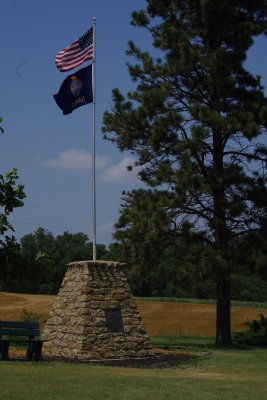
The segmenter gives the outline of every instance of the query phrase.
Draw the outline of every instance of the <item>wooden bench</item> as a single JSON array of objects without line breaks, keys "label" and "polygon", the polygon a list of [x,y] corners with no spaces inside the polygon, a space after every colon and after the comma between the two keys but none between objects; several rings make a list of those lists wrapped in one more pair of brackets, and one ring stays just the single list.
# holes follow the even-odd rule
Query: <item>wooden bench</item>
[{"label": "wooden bench", "polygon": [[[2,360],[6,360],[9,359],[8,350],[9,352],[9,345],[13,341],[11,337],[28,337],[28,341],[19,339],[13,342],[16,343],[28,342],[27,348],[26,357],[28,361],[33,359],[37,361],[43,359],[41,354],[43,341],[34,337],[40,337],[39,323],[31,321],[22,322],[10,321],[0,321],[0,352],[2,355]],[[8,338],[3,339],[3,336],[8,337]]]}]

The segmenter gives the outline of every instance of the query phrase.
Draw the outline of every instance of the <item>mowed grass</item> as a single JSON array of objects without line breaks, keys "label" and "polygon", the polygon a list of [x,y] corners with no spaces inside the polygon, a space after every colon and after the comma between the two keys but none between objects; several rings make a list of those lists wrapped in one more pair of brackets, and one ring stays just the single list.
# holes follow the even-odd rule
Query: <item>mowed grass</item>
[{"label": "mowed grass", "polygon": [[[215,304],[177,303],[138,300],[137,303],[145,325],[155,347],[168,348],[177,348],[194,354],[195,358],[177,365],[169,369],[143,369],[112,367],[62,362],[48,362],[0,361],[0,400],[50,400],[79,400],[102,400],[208,400],[267,400],[267,349],[247,348],[234,348],[218,349],[214,347]],[[56,297],[49,296],[0,293],[0,319],[18,320],[24,307],[29,311],[40,315],[44,324]],[[260,312],[266,314],[267,309],[234,306],[232,312],[233,325],[238,329],[243,329],[242,323],[257,317]]]},{"label": "mowed grass", "polygon": [[60,362],[35,362],[0,361],[0,400],[57,400],[61,399],[78,400],[97,400],[101,399],[112,400],[247,400],[266,400],[267,386],[267,349],[250,349],[242,350],[238,349],[218,350],[211,349],[211,351],[199,352],[194,353],[197,357],[189,362],[179,365],[177,369],[162,370],[110,367],[75,364]]},{"label": "mowed grass", "polygon": [[[148,334],[151,336],[173,335],[202,336],[215,336],[215,330],[216,308],[215,304],[194,303],[157,301],[147,301],[137,299],[136,303],[138,307]],[[43,327],[55,300],[55,296],[33,295],[8,293],[0,292],[0,319],[5,320],[18,320],[24,308],[31,312],[39,314],[41,318],[41,328]],[[232,330],[235,331],[243,330],[245,322],[257,319],[260,313],[267,315],[267,308],[237,306],[233,305],[231,312]]]}]

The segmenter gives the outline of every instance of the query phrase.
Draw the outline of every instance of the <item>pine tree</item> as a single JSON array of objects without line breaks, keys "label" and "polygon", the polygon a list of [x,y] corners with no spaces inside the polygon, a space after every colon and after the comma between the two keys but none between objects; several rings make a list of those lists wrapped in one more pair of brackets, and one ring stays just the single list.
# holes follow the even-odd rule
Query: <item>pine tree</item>
[{"label": "pine tree", "polygon": [[206,242],[213,250],[213,262],[217,291],[216,344],[221,345],[231,345],[230,307],[230,286],[231,256],[236,250],[232,244],[237,237],[259,229],[266,217],[266,148],[263,144],[267,126],[267,100],[264,95],[260,76],[253,76],[244,66],[248,50],[252,46],[254,37],[267,34],[267,0],[147,0],[147,9],[132,13],[132,25],[147,29],[151,34],[154,47],[161,52],[161,57],[155,58],[130,41],[127,53],[138,61],[135,65],[128,64],[129,73],[136,87],[124,97],[117,88],[113,90],[113,110],[104,114],[104,137],[114,142],[121,151],[131,151],[136,157],[136,164],[142,167],[139,176],[147,185],[161,193],[162,207],[170,213],[169,226],[175,226],[176,235],[187,234],[192,238]]}]

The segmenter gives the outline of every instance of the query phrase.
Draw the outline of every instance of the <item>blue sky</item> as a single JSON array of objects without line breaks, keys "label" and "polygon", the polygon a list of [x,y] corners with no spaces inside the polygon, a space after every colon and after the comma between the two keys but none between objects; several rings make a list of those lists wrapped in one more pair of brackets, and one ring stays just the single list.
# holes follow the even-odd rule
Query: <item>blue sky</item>
[{"label": "blue sky", "polygon": [[[67,73],[60,73],[54,63],[55,55],[61,50],[87,31],[92,24],[92,17],[96,17],[96,196],[97,242],[108,244],[111,240],[112,226],[118,217],[122,190],[129,190],[140,186],[135,173],[126,171],[126,167],[131,161],[129,154],[121,154],[114,145],[102,139],[101,129],[103,113],[111,108],[111,92],[114,87],[119,87],[124,94],[133,87],[125,63],[129,61],[125,55],[128,40],[132,39],[144,49],[151,49],[150,39],[146,31],[130,26],[131,12],[145,7],[145,0],[102,0],[95,1],[80,0],[1,0],[0,47],[1,51],[0,96],[0,116],[4,119],[3,124],[6,133],[0,137],[0,169],[1,173],[15,167],[19,169],[20,183],[25,185],[26,198],[24,207],[15,211],[9,218],[16,231],[15,235],[18,239],[41,226],[57,235],[67,230],[71,232],[85,232],[92,240],[92,193],[91,162],[92,140],[92,104],[80,108],[65,117],[54,101],[53,96],[58,90]],[[262,74],[262,84],[267,88],[267,74],[266,70],[267,52],[266,39],[260,38],[255,43],[248,56],[247,67],[254,74]]]}]

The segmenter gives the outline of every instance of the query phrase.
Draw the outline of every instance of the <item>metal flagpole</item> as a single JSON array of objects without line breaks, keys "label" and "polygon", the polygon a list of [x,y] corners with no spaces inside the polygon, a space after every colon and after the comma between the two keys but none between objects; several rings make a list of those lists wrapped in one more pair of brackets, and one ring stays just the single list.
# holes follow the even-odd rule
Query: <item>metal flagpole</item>
[{"label": "metal flagpole", "polygon": [[93,82],[93,143],[92,148],[93,146],[92,153],[92,191],[93,223],[93,260],[96,260],[96,203],[95,182],[95,114],[96,92],[95,67],[96,60],[95,59],[96,51],[95,46],[96,24],[96,19],[94,16],[93,21],[93,62],[92,66]]}]

